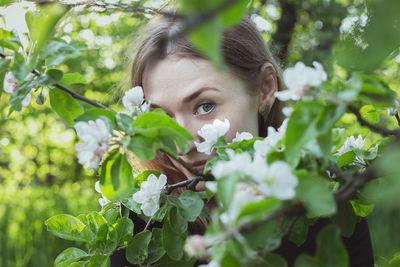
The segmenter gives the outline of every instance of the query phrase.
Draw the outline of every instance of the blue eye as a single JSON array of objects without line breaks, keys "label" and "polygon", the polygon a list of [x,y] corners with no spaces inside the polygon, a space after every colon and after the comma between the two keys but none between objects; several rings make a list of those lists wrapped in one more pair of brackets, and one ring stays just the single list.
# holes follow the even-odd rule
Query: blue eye
[{"label": "blue eye", "polygon": [[210,113],[215,107],[215,104],[214,103],[206,102],[201,104],[197,107],[196,112],[201,115],[202,115]]}]

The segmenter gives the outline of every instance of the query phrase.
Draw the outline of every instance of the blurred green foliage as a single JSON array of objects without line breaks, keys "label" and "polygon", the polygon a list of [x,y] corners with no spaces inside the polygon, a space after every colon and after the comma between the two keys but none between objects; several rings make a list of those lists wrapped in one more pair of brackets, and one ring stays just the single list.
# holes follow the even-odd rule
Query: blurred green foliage
[{"label": "blurred green foliage", "polygon": [[[95,179],[92,172],[87,172],[78,164],[74,147],[76,139],[74,131],[48,108],[49,100],[41,107],[32,100],[31,105],[20,113],[14,113],[6,120],[8,95],[2,93],[0,101],[0,260],[0,266],[51,266],[55,257],[64,249],[73,245],[54,236],[46,230],[43,222],[51,216],[62,213],[76,215],[87,212],[99,206],[97,202],[98,195],[93,191]],[[79,72],[83,75],[88,84],[68,85],[71,89],[103,104],[118,109],[118,102],[122,89],[128,89],[129,60],[133,55],[132,45],[135,38],[140,35],[141,28],[148,20],[148,15],[117,12],[94,12],[87,9],[70,11],[59,22],[55,36],[69,43],[78,43],[88,47],[80,51],[81,55],[68,58],[63,64],[56,66],[65,73]],[[363,28],[362,16],[366,14],[365,1],[361,0],[306,0],[302,1],[276,0],[269,1],[255,0],[251,2],[250,11],[259,15],[251,17],[259,22],[264,37],[277,52],[280,47],[276,34],[277,26],[282,16],[282,7],[286,4],[292,5],[296,11],[295,25],[289,37],[288,50],[281,64],[290,66],[301,60],[308,64],[314,60],[321,61],[331,74],[343,79],[347,77],[346,71],[334,63],[331,56],[336,40],[343,39],[357,41]],[[400,211],[394,207],[376,206],[369,217],[369,221],[375,254],[387,257],[400,250],[400,236],[395,234],[397,226],[396,222],[400,219]],[[392,89],[400,93],[400,82],[398,78],[400,71],[400,54],[392,52],[375,73],[386,80]],[[367,146],[377,139],[377,135],[360,126],[353,115],[346,115],[338,126],[346,129],[344,135],[360,133],[368,140]],[[385,114],[379,114],[373,108],[365,110],[365,116],[373,123],[383,126],[396,127],[396,121]],[[134,1],[136,5],[150,4],[157,1]],[[345,25],[345,20],[354,22]]]}]

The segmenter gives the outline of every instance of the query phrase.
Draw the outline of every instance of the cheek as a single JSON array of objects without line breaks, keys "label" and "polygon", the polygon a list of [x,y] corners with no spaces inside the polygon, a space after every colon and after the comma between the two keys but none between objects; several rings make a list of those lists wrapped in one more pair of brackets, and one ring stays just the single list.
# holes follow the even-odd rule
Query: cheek
[{"label": "cheek", "polygon": [[248,111],[242,112],[238,112],[234,114],[232,114],[230,121],[230,128],[226,136],[227,136],[227,141],[230,142],[236,136],[236,132],[249,132],[255,137],[259,136],[258,135],[258,115],[257,111],[252,108],[250,108],[246,110]]}]

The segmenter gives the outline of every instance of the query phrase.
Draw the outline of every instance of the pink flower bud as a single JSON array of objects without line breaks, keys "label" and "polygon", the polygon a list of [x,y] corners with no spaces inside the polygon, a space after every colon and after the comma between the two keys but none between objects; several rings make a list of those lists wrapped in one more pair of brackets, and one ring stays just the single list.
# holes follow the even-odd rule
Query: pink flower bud
[{"label": "pink flower bud", "polygon": [[200,258],[205,255],[206,251],[206,245],[203,236],[199,235],[192,235],[187,238],[184,246],[184,250],[190,257],[199,258]]}]

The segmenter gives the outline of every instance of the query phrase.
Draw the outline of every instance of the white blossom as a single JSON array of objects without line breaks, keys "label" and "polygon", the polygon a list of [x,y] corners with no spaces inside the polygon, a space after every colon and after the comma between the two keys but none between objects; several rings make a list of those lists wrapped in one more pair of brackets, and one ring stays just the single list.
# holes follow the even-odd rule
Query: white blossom
[{"label": "white blossom", "polygon": [[154,174],[150,174],[147,179],[147,180],[142,182],[139,191],[133,194],[133,200],[141,205],[142,210],[145,215],[151,217],[156,213],[159,208],[159,204],[160,194],[167,182],[167,178],[165,174],[161,174],[158,179]]},{"label": "white blossom", "polygon": [[400,105],[399,101],[396,100],[395,103],[395,107],[393,108],[389,108],[387,109],[390,116],[394,116],[398,114],[398,111],[400,107]]},{"label": "white blossom", "polygon": [[243,182],[238,182],[235,186],[235,190],[233,196],[233,198],[227,211],[226,211],[220,215],[221,221],[225,224],[229,224],[235,221],[239,215],[242,209],[246,204],[259,201],[264,198],[259,193],[255,187]]},{"label": "white blossom", "polygon": [[361,134],[359,134],[356,140],[354,137],[355,136],[351,136],[346,139],[342,147],[337,150],[336,154],[340,156],[341,155],[347,152],[351,151],[351,149],[352,147],[360,149],[365,145],[365,139],[362,138]]},{"label": "white blossom", "polygon": [[282,109],[282,113],[287,117],[289,117],[293,111],[295,109],[292,107],[285,107]]},{"label": "white blossom", "polygon": [[144,94],[141,86],[136,86],[127,91],[123,97],[122,100],[124,106],[128,111],[131,114],[139,110],[144,100]]},{"label": "white blossom", "polygon": [[79,137],[83,142],[75,145],[75,148],[78,154],[79,163],[84,164],[84,168],[88,170],[91,169],[96,169],[103,155],[106,151],[108,147],[108,143],[107,143],[110,138],[110,133],[108,128],[105,122],[101,119],[96,119],[96,121],[91,120],[86,122],[81,121],[76,123],[74,127]]},{"label": "white blossom", "polygon": [[[11,94],[15,93],[18,89],[20,85],[19,85],[18,81],[12,72],[7,72],[4,79],[3,88],[4,91]],[[31,92],[29,92],[21,102],[21,105],[24,107],[28,106],[31,100],[32,94],[31,96]],[[27,79],[32,79],[30,78],[34,77],[34,74],[30,73],[27,75]]]},{"label": "white blossom", "polygon": [[296,176],[292,173],[290,165],[288,163],[281,161],[276,161],[269,165],[266,172],[264,176],[255,177],[259,184],[258,188],[261,192],[261,193],[267,197],[274,197],[278,199],[285,200],[293,198],[295,195],[295,188],[298,184],[298,180]]},{"label": "white blossom", "polygon": [[236,132],[236,136],[233,140],[232,138],[232,142],[239,142],[245,140],[249,140],[253,138],[253,135],[251,133],[247,132],[240,132],[242,133]]},{"label": "white blossom", "polygon": [[95,188],[96,192],[97,192],[103,195],[102,196],[102,197],[98,199],[99,203],[102,206],[100,207],[104,207],[106,204],[110,203],[110,199],[109,201],[102,193],[100,187],[100,181],[97,181],[95,184]]},{"label": "white blossom", "polygon": [[287,126],[288,122],[288,119],[285,119],[282,123],[282,125],[276,131],[274,127],[269,126],[267,130],[268,130],[268,135],[263,139],[265,140],[256,140],[253,145],[254,151],[255,149],[255,154],[265,157],[270,151],[274,150],[279,141],[283,139],[286,133]]},{"label": "white blossom", "polygon": [[283,78],[286,85],[288,89],[283,91],[276,92],[275,95],[278,99],[282,101],[293,100],[297,101],[301,99],[307,92],[310,86],[319,86],[322,82],[327,80],[327,75],[320,63],[313,61],[314,68],[308,67],[302,62],[297,62],[294,67],[286,69],[283,73]]},{"label": "white blossom", "polygon": [[217,260],[213,260],[211,261],[207,264],[204,264],[198,266],[200,267],[220,267],[220,264]]},{"label": "white blossom", "polygon": [[217,119],[211,124],[205,124],[198,132],[198,133],[205,141],[201,143],[195,142],[194,142],[198,151],[205,154],[210,155],[213,149],[213,145],[215,145],[219,137],[224,136],[227,132],[229,130],[230,124],[228,119],[225,119],[224,122],[221,121]]},{"label": "white blossom", "polygon": [[227,152],[229,157],[229,161],[220,161],[218,162],[213,166],[212,173],[215,178],[218,179],[224,176],[231,174],[235,172],[240,172],[245,174],[249,174],[252,162],[252,160],[251,156],[248,152],[244,152],[239,154],[234,153],[234,151],[230,149],[226,149],[225,151]]},{"label": "white blossom", "polygon": [[206,251],[206,246],[204,238],[202,235],[190,235],[192,236],[188,236],[185,242],[184,249],[185,252],[191,257],[199,258],[205,255]]}]

